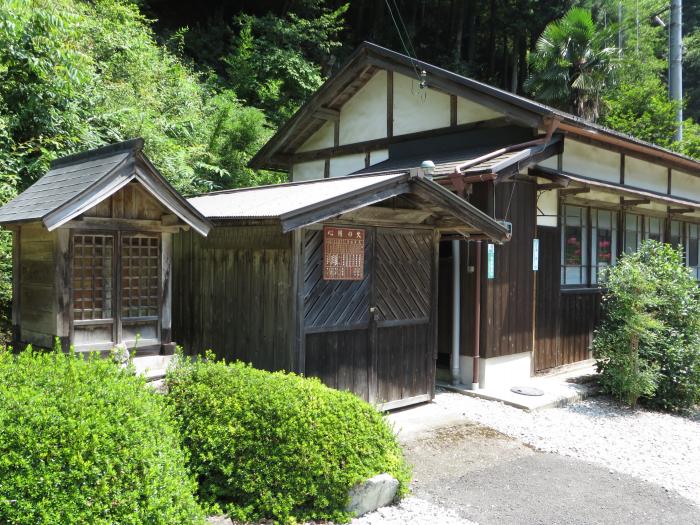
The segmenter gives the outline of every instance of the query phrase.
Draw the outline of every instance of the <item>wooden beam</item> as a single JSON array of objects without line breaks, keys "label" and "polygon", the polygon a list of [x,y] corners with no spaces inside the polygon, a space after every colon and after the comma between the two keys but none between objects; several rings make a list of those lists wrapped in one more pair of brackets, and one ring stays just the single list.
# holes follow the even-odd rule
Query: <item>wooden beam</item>
[{"label": "wooden beam", "polygon": [[696,209],[692,208],[673,208],[669,207],[668,209],[668,213],[671,214],[681,214],[692,213],[696,211]]},{"label": "wooden beam", "polygon": [[[21,280],[21,254],[20,250],[21,234],[21,227],[17,227],[12,233],[12,309],[11,313],[12,323],[12,342],[17,345],[21,340],[21,332],[20,328],[21,324],[20,310]],[[19,351],[19,348],[14,349]]]},{"label": "wooden beam", "polygon": [[161,269],[160,298],[160,330],[161,352],[166,355],[174,353],[175,348],[172,339],[172,233],[165,232],[161,234],[161,258],[160,265]]},{"label": "wooden beam", "polygon": [[651,203],[651,199],[627,199],[623,198],[621,198],[621,206],[626,207],[637,206],[642,205],[646,205]]},{"label": "wooden beam", "polygon": [[454,95],[450,95],[450,126],[455,127],[458,121],[458,98]]},{"label": "wooden beam", "polygon": [[166,232],[175,233],[179,231],[189,229],[188,225],[181,224],[169,226],[163,225],[161,221],[112,218],[88,217],[77,218],[62,225],[61,228],[71,229],[123,231],[129,231]]},{"label": "wooden beam", "polygon": [[560,196],[564,197],[567,196],[580,194],[585,193],[589,193],[590,191],[590,187],[581,187],[579,188],[569,188],[560,190]]},{"label": "wooden beam", "polygon": [[[570,183],[570,179],[562,175],[554,173],[546,172],[542,171],[536,166],[528,169],[528,174],[532,177],[543,178],[550,181],[551,189],[564,188],[568,187]],[[539,186],[547,186],[545,183]]]},{"label": "wooden beam", "polygon": [[337,156],[364,153],[386,148],[391,145],[400,143],[452,134],[459,132],[507,126],[508,122],[504,119],[499,118],[460,125],[453,127],[449,127],[423,131],[348,144],[286,155],[278,154],[273,159],[284,165],[320,160]]},{"label": "wooden beam", "polygon": [[318,107],[312,114],[313,118],[317,118],[323,120],[337,122],[340,117],[340,111],[338,110],[325,107]]},{"label": "wooden beam", "polygon": [[393,119],[394,101],[393,72],[392,71],[387,71],[387,126],[386,131],[387,137],[393,137],[393,125],[394,117]]}]

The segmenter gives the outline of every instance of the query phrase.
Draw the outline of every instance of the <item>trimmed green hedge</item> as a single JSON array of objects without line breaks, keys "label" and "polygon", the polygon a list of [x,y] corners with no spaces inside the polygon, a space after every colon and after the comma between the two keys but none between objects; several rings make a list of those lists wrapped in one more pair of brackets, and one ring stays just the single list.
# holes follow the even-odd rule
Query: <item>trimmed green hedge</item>
[{"label": "trimmed green hedge", "polygon": [[0,353],[0,523],[17,525],[56,524],[145,524],[154,525],[203,523],[203,515],[193,495],[196,486],[186,471],[185,459],[171,413],[162,396],[147,389],[142,380],[108,360],[91,357],[86,359],[56,352],[36,353],[29,349],[16,356],[3,349]]},{"label": "trimmed green hedge", "polygon": [[167,375],[168,399],[177,412],[185,445],[190,451],[190,468],[198,479],[200,499],[213,510],[223,510],[235,519],[255,521],[269,518],[284,522],[328,519],[341,522],[350,518],[344,510],[347,503],[347,492],[355,484],[385,471],[400,479],[403,494],[411,476],[394,434],[378,411],[351,393],[329,389],[319,381],[290,374],[265,372],[240,363],[213,362],[211,354],[209,360],[181,361]]}]

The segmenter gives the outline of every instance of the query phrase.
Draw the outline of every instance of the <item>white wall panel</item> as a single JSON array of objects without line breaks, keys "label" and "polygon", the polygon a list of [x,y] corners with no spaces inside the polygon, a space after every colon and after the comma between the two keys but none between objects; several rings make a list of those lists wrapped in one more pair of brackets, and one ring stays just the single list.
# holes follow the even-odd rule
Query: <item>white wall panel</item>
[{"label": "white wall panel", "polygon": [[549,191],[545,191],[540,194],[537,201],[537,226],[543,226],[556,227],[559,212],[558,205],[558,193],[555,189]]},{"label": "white wall panel", "polygon": [[309,151],[331,147],[334,145],[334,122],[330,121],[327,121],[296,151],[300,152]]},{"label": "white wall panel", "polygon": [[394,135],[398,135],[450,126],[450,97],[443,93],[428,88],[421,90],[416,79],[412,79],[406,76],[394,73],[393,81],[394,93],[393,97],[394,103],[393,114],[394,122],[393,127]]},{"label": "white wall panel", "polygon": [[700,177],[694,176],[674,170],[672,172],[672,178],[671,191],[672,195],[682,198],[686,198],[700,202]]},{"label": "white wall panel", "polygon": [[339,177],[348,175],[365,167],[365,153],[349,155],[332,158],[330,162],[330,177]]},{"label": "white wall panel", "polygon": [[565,140],[563,158],[563,170],[575,174],[608,182],[619,183],[620,179],[620,155],[610,151],[585,144],[567,138]]},{"label": "white wall panel", "polygon": [[292,170],[292,181],[298,181],[310,180],[323,178],[325,161],[320,160],[318,161],[314,161],[302,163],[294,164]]},{"label": "white wall panel", "polygon": [[654,164],[634,158],[626,155],[625,164],[625,185],[636,187],[662,193],[666,193],[668,176],[666,167]]},{"label": "white wall panel", "polygon": [[386,160],[389,158],[389,153],[387,149],[383,150],[372,151],[370,154],[370,166]]},{"label": "white wall panel", "polygon": [[341,107],[340,118],[339,141],[341,145],[386,137],[387,127],[387,72],[382,70],[378,72],[351,98]]},{"label": "white wall panel", "polygon": [[558,168],[558,155],[554,155],[554,156],[548,158],[538,163],[537,165],[546,168],[557,170]]},{"label": "white wall panel", "polygon": [[464,98],[458,96],[457,101],[457,124],[465,124],[498,118],[504,115],[484,106]]}]

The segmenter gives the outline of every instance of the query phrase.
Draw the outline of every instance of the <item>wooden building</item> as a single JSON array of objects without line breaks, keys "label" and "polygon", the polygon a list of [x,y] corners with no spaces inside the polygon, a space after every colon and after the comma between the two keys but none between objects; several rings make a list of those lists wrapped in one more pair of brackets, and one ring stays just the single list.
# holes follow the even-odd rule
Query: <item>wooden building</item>
[{"label": "wooden building", "polygon": [[190,203],[215,225],[207,239],[193,233],[178,234],[174,244],[174,336],[188,351],[201,352],[210,348],[227,360],[239,359],[269,370],[290,370],[310,376],[316,376],[332,387],[349,390],[388,409],[432,399],[434,389],[437,325],[438,244],[442,235],[477,236],[499,243],[508,239],[507,228],[420,173],[338,178],[213,193],[190,199]]},{"label": "wooden building", "polygon": [[207,235],[210,224],[171,187],[142,153],[143,140],[138,139],[63,158],[53,162],[48,173],[24,192],[0,209],[0,224],[13,231],[13,296],[12,319],[15,343],[51,348],[58,337],[64,349],[74,344],[76,351],[106,351],[122,343],[132,350],[138,343],[138,355],[173,351],[171,340],[171,261],[172,235],[184,229],[190,229],[198,235]]},{"label": "wooden building", "polygon": [[287,171],[292,182],[366,174],[407,173],[428,161],[435,163],[434,180],[494,218],[513,224],[511,242],[495,245],[466,238],[441,243],[439,267],[439,366],[452,369],[453,379],[478,387],[511,386],[533,374],[589,358],[591,337],[600,315],[599,271],[625,252],[632,251],[647,237],[684,245],[688,267],[700,278],[700,163],[691,158],[579,119],[572,115],[369,43],[364,43],[347,61],[253,158],[251,167]]}]

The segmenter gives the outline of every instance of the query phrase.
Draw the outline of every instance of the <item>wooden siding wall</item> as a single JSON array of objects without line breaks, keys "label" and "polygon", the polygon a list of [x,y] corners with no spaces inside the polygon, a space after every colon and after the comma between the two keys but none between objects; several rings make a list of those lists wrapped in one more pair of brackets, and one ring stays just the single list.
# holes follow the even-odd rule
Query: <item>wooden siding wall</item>
[{"label": "wooden siding wall", "polygon": [[[495,279],[487,279],[487,243],[483,241],[482,254],[481,327],[480,356],[486,358],[509,355],[531,351],[533,338],[534,277],[532,269],[532,242],[536,226],[536,187],[534,183],[519,180],[497,184],[494,189],[492,184],[477,184],[471,202],[492,215],[495,206],[495,218],[511,221],[513,228],[513,236],[509,242],[495,246]],[[461,355],[472,355],[474,331],[474,274],[465,271],[461,282],[462,308]],[[463,242],[461,256],[464,268],[475,265],[473,243]],[[451,317],[451,306],[449,311],[439,313]]]},{"label": "wooden siding wall", "polygon": [[169,212],[137,182],[131,182],[122,189],[84,213],[84,216],[89,217],[130,219],[147,220],[160,220],[163,215]]},{"label": "wooden siding wall", "polygon": [[39,223],[21,226],[20,234],[19,259],[19,273],[20,277],[19,294],[19,308],[21,332],[20,337],[21,341],[44,347],[52,347],[54,338],[57,333],[57,319],[58,307],[56,298],[55,277],[56,252],[55,248],[57,233],[48,231]]},{"label": "wooden siding wall", "polygon": [[590,358],[590,348],[593,332],[599,322],[601,313],[601,292],[597,289],[581,289],[577,288],[561,289],[560,282],[560,234],[558,228],[538,227],[538,236],[540,240],[540,270],[537,276],[537,310],[535,354],[535,371],[543,371]]},{"label": "wooden siding wall", "polygon": [[271,370],[293,370],[295,366],[292,343],[294,336],[293,320],[292,265],[291,235],[283,235],[279,226],[215,227],[206,239],[190,231],[173,235],[173,340],[184,347],[186,353],[193,354],[211,349],[220,357],[248,362],[259,368]]}]

